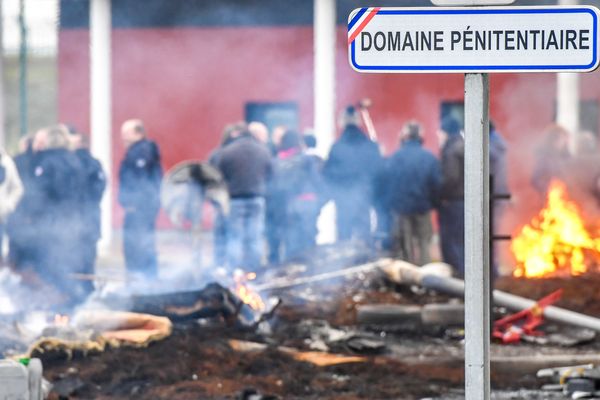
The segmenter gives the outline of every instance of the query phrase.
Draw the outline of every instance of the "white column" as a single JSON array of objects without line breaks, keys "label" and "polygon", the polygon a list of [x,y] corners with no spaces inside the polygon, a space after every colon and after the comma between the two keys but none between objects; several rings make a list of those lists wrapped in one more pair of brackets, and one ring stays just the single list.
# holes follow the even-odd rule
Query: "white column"
[{"label": "white column", "polygon": [[[326,158],[335,139],[336,125],[335,94],[335,65],[336,43],[336,0],[314,0],[314,126],[314,130],[317,140],[317,146],[319,153]],[[331,243],[335,241],[336,234],[335,229],[335,209],[333,202],[329,202],[321,211],[317,226],[319,233],[316,241],[320,244]]]},{"label": "white column", "polygon": [[314,130],[318,143],[318,149],[322,155],[326,156],[334,140],[336,128],[335,119],[335,65],[336,43],[336,0],[314,0]]},{"label": "white column", "polygon": [[112,237],[112,195],[111,184],[112,170],[111,139],[112,135],[111,94],[111,0],[91,0],[90,9],[90,57],[91,107],[90,111],[91,121],[91,152],[101,163],[104,170],[107,175],[107,188],[101,203],[101,229],[102,237],[99,244],[99,251],[108,251]]},{"label": "white column", "polygon": [[[557,110],[556,123],[566,128],[569,132],[569,149],[572,155],[577,152],[577,141],[579,129],[580,101],[580,78],[578,73],[557,73]],[[571,6],[578,5],[578,0],[560,0],[559,5]]]},{"label": "white column", "polygon": [[487,74],[474,73],[465,75],[465,217],[465,388],[466,400],[490,400],[490,363],[489,359],[490,329],[489,281],[490,277],[489,252],[489,79]]}]

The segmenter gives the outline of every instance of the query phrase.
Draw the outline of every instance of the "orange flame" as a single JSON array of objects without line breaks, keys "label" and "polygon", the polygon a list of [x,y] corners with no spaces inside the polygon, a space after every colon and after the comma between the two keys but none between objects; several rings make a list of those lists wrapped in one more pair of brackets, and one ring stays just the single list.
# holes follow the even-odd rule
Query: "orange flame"
[{"label": "orange flame", "polygon": [[235,293],[244,303],[248,305],[253,309],[257,311],[262,311],[265,309],[265,305],[262,299],[259,294],[251,289],[247,284],[247,282],[256,278],[256,273],[252,272],[245,274],[234,274],[235,288]]},{"label": "orange flame", "polygon": [[569,200],[564,182],[552,181],[549,190],[545,207],[530,223],[524,226],[512,242],[511,249],[517,261],[517,266],[513,276],[531,278],[558,275],[579,275],[585,273],[588,269],[586,262],[586,255],[591,254],[597,257],[600,255],[600,238],[593,238],[586,228],[578,208],[576,204]]}]

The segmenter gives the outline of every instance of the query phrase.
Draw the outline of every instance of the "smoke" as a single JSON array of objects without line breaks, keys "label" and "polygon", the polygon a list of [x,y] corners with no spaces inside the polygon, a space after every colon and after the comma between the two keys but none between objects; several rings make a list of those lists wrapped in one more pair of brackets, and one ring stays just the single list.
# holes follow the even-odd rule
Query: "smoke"
[{"label": "smoke", "polygon": [[[151,138],[161,146],[164,167],[168,168],[183,160],[204,158],[218,145],[222,128],[228,123],[244,119],[244,105],[248,102],[296,102],[299,106],[301,128],[312,124],[313,47],[312,14],[310,5],[294,7],[293,13],[286,2],[264,2],[182,1],[178,8],[165,1],[154,0],[146,2],[114,2],[113,61],[115,132],[122,121],[135,116],[145,120]],[[439,117],[439,100],[461,101],[463,78],[459,75],[430,76],[359,76],[351,70],[347,62],[344,26],[338,28],[338,46],[336,52],[338,79],[338,108],[364,97],[373,98],[373,119],[386,154],[392,153],[398,146],[397,134],[405,121],[414,118],[422,122],[425,133],[425,146],[437,153],[438,145],[435,135]],[[492,75],[491,106],[492,116],[499,124],[498,128],[508,141],[509,179],[514,198],[500,227],[509,234],[538,211],[543,201],[531,188],[532,156],[543,129],[551,120],[554,95],[554,75]],[[185,262],[169,271],[172,281],[164,287],[153,287],[152,282],[118,284],[111,290],[154,291],[191,287],[207,280],[197,271],[206,265],[206,260],[199,263]],[[87,40],[69,42],[69,61],[61,64],[65,78],[73,68],[82,69],[87,61]],[[63,119],[76,121],[87,112],[74,103],[88,104],[79,95],[70,100],[63,97]],[[62,79],[61,93],[71,94],[80,81]],[[114,170],[124,151],[115,135]],[[294,25],[285,26],[284,18],[291,18]]]},{"label": "smoke", "polygon": [[2,268],[0,271],[0,314],[13,314],[17,312],[18,308],[14,301],[19,300],[15,297],[21,290],[21,277],[15,274],[7,268]]}]

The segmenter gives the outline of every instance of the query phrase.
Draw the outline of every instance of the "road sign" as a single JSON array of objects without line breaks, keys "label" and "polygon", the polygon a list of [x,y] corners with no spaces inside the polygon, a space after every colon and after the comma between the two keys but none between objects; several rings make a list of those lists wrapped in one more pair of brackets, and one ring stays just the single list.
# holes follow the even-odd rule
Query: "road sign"
[{"label": "road sign", "polygon": [[547,7],[384,8],[376,7],[357,9],[349,15],[348,36],[350,65],[359,72],[397,72],[401,73],[434,72],[590,72],[598,67],[599,36],[598,21],[600,13],[596,7],[588,6],[564,7]]},{"label": "road sign", "polygon": [[489,6],[506,5],[514,3],[515,0],[430,0],[434,5],[441,6]]}]

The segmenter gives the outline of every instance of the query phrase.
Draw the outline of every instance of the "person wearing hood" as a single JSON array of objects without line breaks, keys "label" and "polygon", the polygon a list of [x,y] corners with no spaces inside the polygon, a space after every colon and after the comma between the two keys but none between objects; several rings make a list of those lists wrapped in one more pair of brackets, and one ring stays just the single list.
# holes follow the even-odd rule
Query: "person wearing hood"
[{"label": "person wearing hood", "polygon": [[441,148],[442,185],[440,191],[439,218],[441,247],[443,260],[454,268],[456,275],[460,278],[464,277],[465,256],[464,251],[465,244],[464,237],[464,140],[461,134],[461,127],[458,121],[448,115],[442,119],[440,128],[438,132]]},{"label": "person wearing hood", "polygon": [[394,215],[394,247],[401,258],[417,265],[424,265],[430,262],[430,249],[433,232],[431,217],[431,212],[435,205],[442,178],[439,161],[431,152],[422,147],[423,139],[420,125],[414,120],[405,125],[401,133],[401,148],[391,156],[386,175],[386,185],[390,193],[390,202]]},{"label": "person wearing hood", "polygon": [[370,212],[373,202],[374,180],[381,166],[382,160],[377,144],[370,140],[366,134],[359,128],[360,122],[360,117],[355,107],[349,106],[344,111],[340,119],[340,124],[343,130],[341,136],[333,145],[323,168],[323,175],[328,186],[330,194],[336,205],[336,214],[337,236],[338,241],[350,240],[356,238],[369,243],[371,238],[370,219]]}]

